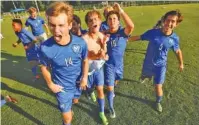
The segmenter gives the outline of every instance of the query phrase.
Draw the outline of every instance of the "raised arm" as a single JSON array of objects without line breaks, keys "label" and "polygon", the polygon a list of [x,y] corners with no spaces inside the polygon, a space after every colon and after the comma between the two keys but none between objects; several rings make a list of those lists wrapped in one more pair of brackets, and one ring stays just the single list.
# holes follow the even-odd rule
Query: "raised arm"
[{"label": "raised arm", "polygon": [[115,2],[113,9],[114,7],[114,10],[118,11],[122,18],[123,18],[125,25],[125,30],[124,31],[126,35],[130,35],[133,30],[134,30],[134,24],[130,17],[128,16],[126,12],[124,12],[124,11],[117,2],[116,4]]}]

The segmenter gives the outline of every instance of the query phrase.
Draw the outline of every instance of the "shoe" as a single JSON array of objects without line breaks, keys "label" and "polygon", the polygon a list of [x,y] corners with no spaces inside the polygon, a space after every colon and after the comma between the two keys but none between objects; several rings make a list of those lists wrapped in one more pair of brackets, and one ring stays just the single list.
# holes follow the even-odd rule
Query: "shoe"
[{"label": "shoe", "polygon": [[156,103],[156,108],[158,112],[162,112],[162,107],[160,103]]},{"label": "shoe", "polygon": [[97,101],[96,96],[94,92],[92,92],[90,96],[93,102],[96,102]]},{"label": "shoe", "polygon": [[105,112],[101,112],[100,111],[99,116],[103,123],[103,125],[108,125],[108,121],[104,113]]},{"label": "shoe", "polygon": [[109,110],[110,114],[110,118],[115,118],[116,116],[115,110],[113,109],[111,109]]}]

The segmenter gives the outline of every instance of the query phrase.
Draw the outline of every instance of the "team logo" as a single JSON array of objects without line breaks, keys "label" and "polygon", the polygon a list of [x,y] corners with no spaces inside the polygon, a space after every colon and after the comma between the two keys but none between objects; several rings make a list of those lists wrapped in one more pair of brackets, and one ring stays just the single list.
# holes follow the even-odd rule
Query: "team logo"
[{"label": "team logo", "polygon": [[81,48],[80,45],[76,44],[72,46],[72,49],[74,53],[80,53]]}]

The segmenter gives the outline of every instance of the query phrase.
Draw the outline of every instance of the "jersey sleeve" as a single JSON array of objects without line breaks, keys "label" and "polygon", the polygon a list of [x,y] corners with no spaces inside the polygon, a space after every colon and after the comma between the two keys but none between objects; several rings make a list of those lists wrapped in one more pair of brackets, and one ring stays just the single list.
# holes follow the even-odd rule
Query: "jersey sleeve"
[{"label": "jersey sleeve", "polygon": [[86,42],[84,42],[84,44],[82,48],[82,58],[83,60],[87,58],[88,54],[88,48]]},{"label": "jersey sleeve", "polygon": [[45,24],[45,22],[43,18],[40,18],[42,24]]},{"label": "jersey sleeve", "polygon": [[30,26],[30,22],[29,24],[28,20],[26,20],[25,25],[25,26],[29,27],[27,26]]},{"label": "jersey sleeve", "polygon": [[149,41],[153,35],[151,34],[153,33],[152,30],[149,30],[147,31],[143,34],[142,34],[140,38],[142,39],[140,40],[145,40]]},{"label": "jersey sleeve", "polygon": [[42,50],[42,45],[41,45],[38,50],[39,60],[40,64],[46,66],[50,66],[50,63],[48,62],[50,62],[48,58],[47,59],[47,55],[46,57],[45,54]]},{"label": "jersey sleeve", "polygon": [[128,38],[130,37],[130,35],[126,35],[124,31],[125,31],[125,28],[122,28],[119,33],[121,36],[121,37]]},{"label": "jersey sleeve", "polygon": [[172,47],[173,51],[178,51],[176,50],[180,49],[179,42],[179,37],[176,37],[174,40],[174,45]]}]

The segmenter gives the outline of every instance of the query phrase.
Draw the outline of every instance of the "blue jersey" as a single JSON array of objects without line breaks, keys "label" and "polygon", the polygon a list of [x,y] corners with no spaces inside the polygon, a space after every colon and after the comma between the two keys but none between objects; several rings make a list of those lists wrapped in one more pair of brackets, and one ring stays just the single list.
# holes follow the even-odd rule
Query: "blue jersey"
[{"label": "blue jersey", "polygon": [[38,36],[44,33],[43,24],[45,24],[44,20],[40,17],[37,16],[36,19],[34,19],[30,17],[27,19],[25,24],[27,27],[30,26],[32,30],[32,32],[34,36]]},{"label": "blue jersey", "polygon": [[81,34],[83,35],[87,33],[89,31],[85,30],[84,31],[81,27]]},{"label": "blue jersey", "polygon": [[83,60],[87,58],[87,45],[85,41],[80,37],[78,37],[74,35],[70,35],[71,39],[71,41],[66,45],[60,45],[56,43],[53,37],[49,38],[46,42],[42,43],[40,50],[41,63],[46,66],[50,66],[51,67],[51,71],[52,79],[54,83],[60,85],[64,87],[64,90],[72,90],[76,89],[76,81],[79,76],[81,72]]},{"label": "blue jersey", "polygon": [[103,31],[105,31],[109,29],[109,27],[106,21],[105,21],[101,23],[100,29],[101,33]]},{"label": "blue jersey", "polygon": [[[23,29],[19,32],[15,32],[15,33],[18,37],[24,46],[25,46],[32,43],[34,39],[35,40],[36,39],[31,32],[30,32],[25,29]],[[33,44],[33,46],[27,50],[26,49],[27,52],[32,51],[32,50],[35,46],[35,44]]]},{"label": "blue jersey", "polygon": [[119,28],[117,32],[112,34],[108,32],[104,34],[110,34],[110,38],[108,42],[107,43],[107,50],[109,58],[109,60],[105,63],[109,64],[113,64],[112,65],[117,67],[118,66],[124,65],[123,64],[123,58],[127,42],[129,36],[124,33],[124,28]]},{"label": "blue jersey", "polygon": [[179,49],[179,38],[175,33],[171,33],[173,34],[166,36],[168,35],[162,34],[164,33],[160,30],[162,29],[151,29],[153,30],[149,30],[142,35],[141,36],[141,40],[145,40],[149,41],[149,42],[146,55],[144,64],[145,63],[151,64],[151,63],[155,66],[165,66],[167,62],[167,57],[169,49],[173,49],[171,50],[175,51]]}]

